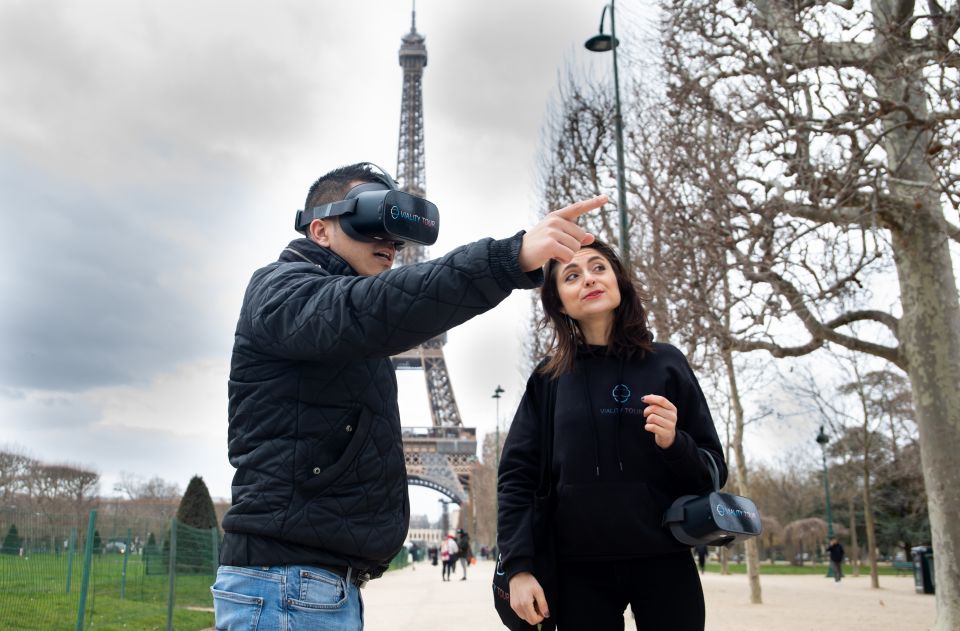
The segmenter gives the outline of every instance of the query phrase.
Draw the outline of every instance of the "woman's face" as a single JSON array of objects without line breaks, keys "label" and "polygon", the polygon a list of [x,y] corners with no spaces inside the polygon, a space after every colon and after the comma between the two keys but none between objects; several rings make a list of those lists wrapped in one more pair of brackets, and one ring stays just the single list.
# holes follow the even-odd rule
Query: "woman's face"
[{"label": "woman's face", "polygon": [[607,259],[597,251],[587,247],[579,250],[568,264],[559,264],[555,280],[564,313],[579,322],[598,320],[603,322],[612,321],[614,310],[620,305],[621,297],[615,273]]}]

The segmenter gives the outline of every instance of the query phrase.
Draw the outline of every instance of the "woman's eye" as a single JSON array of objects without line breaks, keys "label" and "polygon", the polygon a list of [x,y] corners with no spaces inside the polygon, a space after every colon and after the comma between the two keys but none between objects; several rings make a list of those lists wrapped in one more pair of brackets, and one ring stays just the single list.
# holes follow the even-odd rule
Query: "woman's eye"
[{"label": "woman's eye", "polygon": [[568,282],[575,279],[578,275],[574,273],[571,273],[564,278],[565,282]]}]

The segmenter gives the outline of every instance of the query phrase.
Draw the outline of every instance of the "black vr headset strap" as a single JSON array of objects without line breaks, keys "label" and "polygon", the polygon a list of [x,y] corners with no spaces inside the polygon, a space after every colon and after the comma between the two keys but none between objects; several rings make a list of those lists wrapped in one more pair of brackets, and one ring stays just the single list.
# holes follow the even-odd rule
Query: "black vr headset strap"
[{"label": "black vr headset strap", "polygon": [[713,490],[719,492],[720,490],[718,466],[712,453],[708,450],[702,448],[698,448],[700,452],[706,455],[710,468],[711,477],[713,482]]},{"label": "black vr headset strap", "polygon": [[399,190],[398,186],[395,181],[386,170],[371,162],[363,162],[362,165],[368,165],[376,168],[381,173],[370,173],[391,190]]},{"label": "black vr headset strap", "polygon": [[311,222],[316,219],[322,219],[354,212],[357,203],[356,199],[350,198],[339,201],[325,204],[308,209],[298,210],[295,221],[295,230],[299,232],[306,232]]},{"label": "black vr headset strap", "polygon": [[[371,162],[364,162],[360,165],[368,165],[377,169],[380,173],[370,172],[371,177],[377,178],[375,182],[365,182],[350,189],[344,199],[339,201],[321,205],[310,209],[298,210],[295,219],[295,230],[305,234],[311,222],[315,219],[320,219],[352,213],[356,210],[356,198],[360,193],[371,190],[398,190],[397,184],[386,170]],[[351,236],[357,234],[351,230]]]},{"label": "black vr headset strap", "polygon": [[677,498],[672,504],[665,513],[661,523],[662,526],[668,526],[673,523],[683,522],[685,518],[685,504],[689,501],[695,499],[700,496],[692,495],[687,495]]}]

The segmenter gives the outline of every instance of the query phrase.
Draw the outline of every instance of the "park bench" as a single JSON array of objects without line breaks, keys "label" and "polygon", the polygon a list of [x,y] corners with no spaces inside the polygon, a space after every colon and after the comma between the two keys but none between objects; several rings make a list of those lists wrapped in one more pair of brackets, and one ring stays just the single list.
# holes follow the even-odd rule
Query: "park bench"
[{"label": "park bench", "polygon": [[907,572],[912,573],[914,569],[914,565],[912,561],[900,560],[894,560],[892,563],[893,567],[896,571],[896,575],[900,575],[901,572]]}]

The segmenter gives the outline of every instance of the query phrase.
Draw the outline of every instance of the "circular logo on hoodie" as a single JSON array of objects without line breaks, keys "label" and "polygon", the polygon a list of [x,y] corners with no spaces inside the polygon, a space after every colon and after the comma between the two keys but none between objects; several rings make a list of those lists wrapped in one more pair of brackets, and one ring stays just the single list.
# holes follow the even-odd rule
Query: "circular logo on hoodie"
[{"label": "circular logo on hoodie", "polygon": [[624,384],[617,384],[612,391],[612,396],[615,401],[620,404],[626,403],[630,398],[632,394],[628,386]]}]

